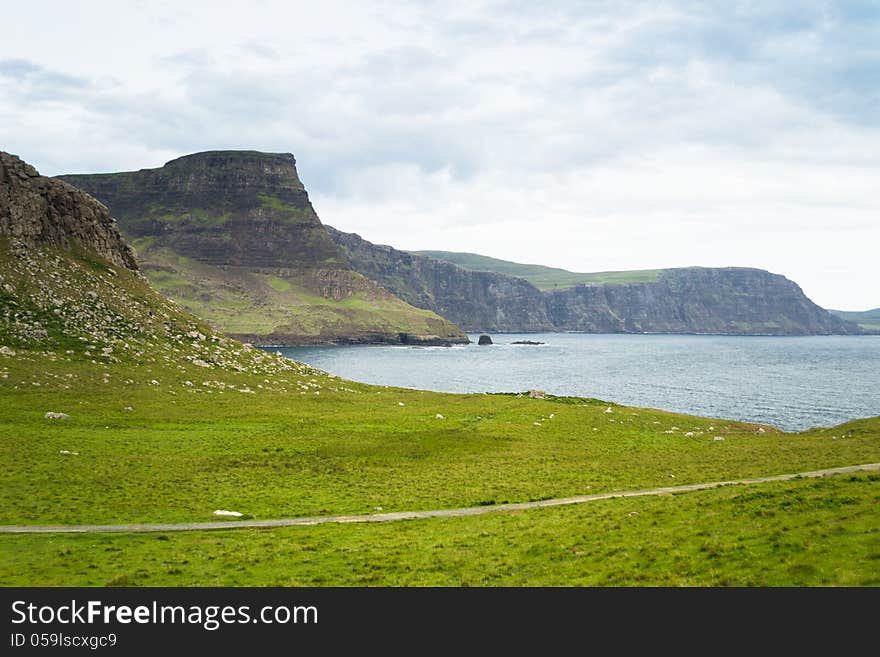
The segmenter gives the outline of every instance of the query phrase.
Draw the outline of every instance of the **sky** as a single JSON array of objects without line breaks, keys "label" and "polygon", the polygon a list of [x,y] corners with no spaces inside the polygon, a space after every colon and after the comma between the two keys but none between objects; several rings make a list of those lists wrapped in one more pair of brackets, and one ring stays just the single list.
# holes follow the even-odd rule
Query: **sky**
[{"label": "sky", "polygon": [[47,175],[149,169],[186,153],[217,149],[249,149],[291,153],[322,222],[396,248],[464,251],[583,272],[689,266],[754,266],[787,276],[822,307],[852,310],[880,307],[880,2],[590,1],[573,2],[292,1],[204,2],[52,0],[38,3],[3,3],[4,37],[0,44],[0,149],[15,153]]}]

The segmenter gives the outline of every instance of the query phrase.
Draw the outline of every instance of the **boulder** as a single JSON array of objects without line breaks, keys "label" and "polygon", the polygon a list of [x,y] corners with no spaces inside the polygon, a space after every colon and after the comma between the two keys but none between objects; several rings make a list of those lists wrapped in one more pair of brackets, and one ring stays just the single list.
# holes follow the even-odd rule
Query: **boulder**
[{"label": "boulder", "polygon": [[478,341],[478,345],[490,345],[494,344],[490,336],[483,334],[485,335],[480,335]]}]

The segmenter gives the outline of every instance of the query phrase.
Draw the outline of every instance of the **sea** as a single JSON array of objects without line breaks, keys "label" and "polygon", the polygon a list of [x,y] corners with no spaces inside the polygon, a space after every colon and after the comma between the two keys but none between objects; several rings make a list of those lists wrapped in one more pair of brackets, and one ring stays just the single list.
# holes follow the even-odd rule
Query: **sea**
[{"label": "sea", "polygon": [[[557,395],[595,398],[632,406],[656,408],[687,414],[768,424],[787,431],[834,425],[857,418],[880,415],[880,336],[810,336],[798,337],[544,333],[540,334],[491,334],[493,345],[477,346],[478,333],[469,336],[473,344],[449,347],[361,346],[278,347],[271,350],[347,379],[372,384],[457,393],[543,391]],[[517,345],[518,340],[544,343],[539,345]]]}]

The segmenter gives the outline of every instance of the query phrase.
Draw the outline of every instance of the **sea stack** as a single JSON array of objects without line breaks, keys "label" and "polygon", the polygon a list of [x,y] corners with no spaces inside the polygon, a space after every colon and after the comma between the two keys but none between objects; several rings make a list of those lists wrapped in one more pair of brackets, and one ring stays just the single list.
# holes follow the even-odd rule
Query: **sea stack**
[{"label": "sea stack", "polygon": [[478,341],[478,345],[491,345],[494,343],[489,335],[482,334],[484,335],[480,335]]}]

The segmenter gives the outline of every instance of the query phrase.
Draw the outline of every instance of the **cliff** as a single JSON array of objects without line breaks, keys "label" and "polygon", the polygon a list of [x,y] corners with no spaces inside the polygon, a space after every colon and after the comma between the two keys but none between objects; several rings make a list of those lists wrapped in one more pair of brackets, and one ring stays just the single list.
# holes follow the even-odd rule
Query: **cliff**
[{"label": "cliff", "polygon": [[125,241],[106,207],[87,194],[68,184],[42,176],[31,166],[12,154],[0,152],[0,235],[27,247],[52,246],[69,249],[78,247],[90,251],[112,263],[134,271],[138,268],[133,250]]},{"label": "cliff", "polygon": [[835,317],[809,300],[795,283],[777,274],[749,268],[698,268],[582,274],[532,265],[521,265],[470,254],[450,254],[471,267],[482,266],[527,273],[548,288],[542,291],[523,278],[492,271],[477,271],[423,255],[371,244],[359,237],[327,227],[328,233],[345,252],[353,266],[414,305],[434,310],[469,331],[539,332],[544,331],[755,334],[788,335],[860,334],[859,327]]},{"label": "cliff", "polygon": [[413,307],[351,268],[349,261],[324,230],[297,172],[295,159],[292,154],[248,151],[215,151],[189,155],[170,161],[161,168],[109,174],[65,175],[60,178],[90,193],[107,205],[138,251],[144,273],[160,291],[220,329],[258,344],[291,344],[344,342],[433,343],[466,342],[467,338],[455,325],[430,311]]},{"label": "cliff", "polygon": [[880,308],[877,308],[864,311],[845,311],[829,309],[829,312],[847,321],[855,323],[865,332],[871,334],[880,334]]},{"label": "cliff", "polygon": [[809,300],[795,283],[780,275],[749,268],[693,268],[660,270],[656,282],[625,284],[592,284],[545,292],[548,312],[557,330],[596,332],[702,333],[780,335],[859,334],[857,327],[832,315]]},{"label": "cliff", "polygon": [[469,331],[517,332],[522,331],[552,331],[556,329],[547,314],[543,296],[535,287],[523,279],[490,272],[474,272],[440,260],[371,243],[354,234],[344,233],[326,225],[327,232],[352,264],[354,268],[414,306],[431,310]]},{"label": "cliff", "polygon": [[161,168],[111,174],[69,175],[60,178],[88,192],[105,203],[117,218],[125,233],[133,239],[151,237],[160,245],[173,247],[178,254],[206,263],[223,266],[280,267],[311,268],[337,264],[339,252],[323,230],[297,172],[294,155],[243,151],[219,151],[189,155],[171,161]]}]

